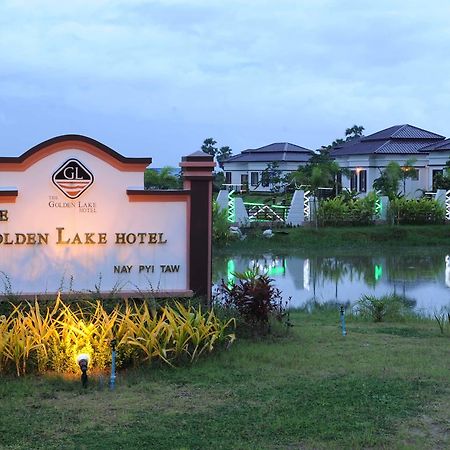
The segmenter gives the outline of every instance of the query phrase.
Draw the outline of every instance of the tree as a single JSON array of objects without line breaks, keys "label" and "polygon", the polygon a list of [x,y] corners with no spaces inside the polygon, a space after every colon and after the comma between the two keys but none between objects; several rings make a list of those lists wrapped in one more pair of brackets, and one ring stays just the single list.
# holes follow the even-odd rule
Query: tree
[{"label": "tree", "polygon": [[232,154],[232,149],[228,146],[223,146],[219,148],[216,147],[217,141],[212,138],[208,138],[204,140],[204,141],[201,147],[202,151],[212,156],[216,159],[218,163],[220,168],[223,169],[223,161],[229,158]]},{"label": "tree", "polygon": [[319,189],[324,180],[328,178],[330,174],[325,172],[325,168],[318,166],[312,168],[311,176],[309,181],[310,183],[310,188],[314,195],[313,204],[314,213],[315,227],[317,230],[318,226],[317,202],[319,194]]},{"label": "tree", "polygon": [[392,160],[381,173],[379,178],[375,179],[373,183],[373,188],[378,191],[383,195],[388,196],[391,200],[399,195],[399,186],[402,181],[403,187],[403,194],[406,194],[406,180],[414,178],[416,175],[416,169],[413,167],[416,160],[413,158],[407,160],[403,166]]},{"label": "tree", "polygon": [[223,146],[222,148],[221,146],[216,154],[216,158],[219,165],[222,170],[223,168],[223,161],[229,158],[232,154],[232,149],[228,146]]},{"label": "tree", "polygon": [[346,139],[344,140],[349,141],[357,137],[359,137],[363,136],[363,132],[365,128],[363,126],[359,126],[355,124],[351,128],[347,128],[345,132]]},{"label": "tree", "polygon": [[214,146],[217,144],[217,140],[216,142],[213,138],[209,138],[205,139],[201,147],[201,150],[206,153],[214,157],[216,156],[218,149],[218,148]]},{"label": "tree", "polygon": [[414,179],[417,175],[417,170],[414,166],[414,165],[416,161],[415,157],[410,159],[409,158],[401,168],[402,172],[401,177],[401,179],[403,183],[403,194],[406,194],[406,180],[409,179]]},{"label": "tree", "polygon": [[331,144],[324,146],[322,146],[322,149],[327,149],[329,150],[334,147],[343,144],[363,135],[364,127],[356,124],[351,127],[346,129],[345,132],[345,139],[339,138],[335,139]]},{"label": "tree", "polygon": [[381,195],[388,196],[391,200],[398,195],[398,188],[402,175],[402,170],[399,164],[395,161],[391,161],[381,173],[379,178],[375,179],[373,183],[373,188],[381,193]]},{"label": "tree", "polygon": [[337,174],[341,170],[338,164],[330,158],[328,150],[323,149],[321,153],[314,155],[306,165],[297,169],[297,170],[289,175],[291,183],[308,186],[310,191],[313,195],[313,209],[315,220],[315,226],[318,227],[317,207],[317,203],[320,193],[320,188],[331,188],[335,189],[335,184],[337,184]]},{"label": "tree", "polygon": [[262,171],[261,180],[261,184],[270,188],[271,192],[279,192],[281,189],[283,181],[282,172],[279,168],[279,163],[276,161],[268,163],[266,168]]},{"label": "tree", "polygon": [[348,169],[342,168],[339,165],[331,156],[328,148],[322,147],[317,154],[313,155],[305,166],[301,166],[294,172],[288,175],[288,182],[291,184],[300,185],[298,184],[310,185],[313,169],[316,167],[320,168],[320,172],[322,175],[322,183],[320,187],[332,188],[337,196],[339,192],[339,186],[338,179],[340,174],[348,175]]},{"label": "tree", "polygon": [[152,169],[147,169],[144,174],[144,183],[145,189],[177,189],[181,187],[181,180],[180,176],[174,175],[177,170],[169,166],[166,166],[159,170]]}]

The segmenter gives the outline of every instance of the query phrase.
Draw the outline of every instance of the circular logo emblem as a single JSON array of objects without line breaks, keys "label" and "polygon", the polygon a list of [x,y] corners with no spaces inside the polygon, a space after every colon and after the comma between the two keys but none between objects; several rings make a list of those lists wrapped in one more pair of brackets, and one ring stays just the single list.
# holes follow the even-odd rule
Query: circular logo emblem
[{"label": "circular logo emblem", "polygon": [[78,197],[90,187],[94,181],[94,176],[81,162],[73,158],[67,161],[53,173],[52,180],[56,187],[70,199],[74,199]]}]

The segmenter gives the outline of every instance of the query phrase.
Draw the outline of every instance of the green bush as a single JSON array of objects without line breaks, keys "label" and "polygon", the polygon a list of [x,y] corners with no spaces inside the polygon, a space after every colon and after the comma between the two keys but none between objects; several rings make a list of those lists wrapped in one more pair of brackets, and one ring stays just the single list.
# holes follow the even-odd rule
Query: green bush
[{"label": "green bush", "polygon": [[356,308],[357,313],[362,317],[371,319],[375,322],[382,322],[387,319],[394,320],[399,320],[412,310],[410,306],[412,304],[410,300],[396,294],[390,294],[379,297],[372,295],[363,295],[357,303]]},{"label": "green bush", "polygon": [[369,193],[366,197],[354,199],[347,196],[343,195],[330,199],[321,201],[318,212],[318,221],[321,226],[338,226],[367,225],[372,224],[374,220],[375,208],[377,197],[375,193]]},{"label": "green bush", "polygon": [[229,224],[227,214],[227,210],[220,208],[219,204],[215,201],[213,201],[212,214],[213,212],[213,226],[212,235],[214,245],[219,246],[224,246],[230,241]]},{"label": "green bush", "polygon": [[395,198],[390,202],[388,214],[392,222],[400,224],[435,224],[444,223],[445,217],[445,208],[438,202],[434,200],[426,198],[416,199],[407,199],[403,197],[401,198]]}]

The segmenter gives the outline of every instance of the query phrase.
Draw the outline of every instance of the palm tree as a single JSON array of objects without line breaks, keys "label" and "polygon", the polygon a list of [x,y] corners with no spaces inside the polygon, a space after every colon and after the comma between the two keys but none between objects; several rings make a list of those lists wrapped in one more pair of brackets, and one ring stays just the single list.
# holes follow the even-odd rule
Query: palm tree
[{"label": "palm tree", "polygon": [[144,174],[144,183],[145,189],[177,189],[181,187],[181,180],[179,176],[175,175],[176,169],[169,166],[165,166],[159,170],[151,169],[147,169]]}]

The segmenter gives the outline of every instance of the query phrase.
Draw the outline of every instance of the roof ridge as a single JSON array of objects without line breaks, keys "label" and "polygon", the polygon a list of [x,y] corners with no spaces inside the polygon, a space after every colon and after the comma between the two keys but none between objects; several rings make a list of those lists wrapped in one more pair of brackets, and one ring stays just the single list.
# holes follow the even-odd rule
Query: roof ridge
[{"label": "roof ridge", "polygon": [[407,127],[427,133],[428,135],[432,135],[437,137],[441,137],[445,138],[445,136],[439,134],[429,130],[413,125],[407,123],[397,130],[392,136],[394,138],[396,138],[397,133],[399,133],[404,129]]},{"label": "roof ridge", "polygon": [[426,152],[428,148],[438,149],[446,145],[450,142],[450,138],[445,138],[445,139],[435,142],[433,142],[421,148],[420,150]]},{"label": "roof ridge", "polygon": [[389,143],[391,142],[391,139],[386,140],[381,146],[379,146],[374,152],[375,154],[379,152],[379,150],[380,150]]},{"label": "roof ridge", "polygon": [[[397,137],[396,136],[400,131],[405,129],[405,127],[410,126],[412,126],[408,124],[404,124],[400,126],[391,136],[393,138]],[[412,128],[416,128],[418,127],[414,127]],[[424,131],[426,131],[425,129]]]},{"label": "roof ridge", "polygon": [[365,141],[369,141],[373,140],[384,139],[382,138],[372,139],[372,136],[382,134],[382,133],[392,129],[398,127],[398,128],[395,132],[399,131],[397,130],[403,127],[405,125],[392,125],[394,126],[387,127],[383,129],[370,134],[366,136],[362,136],[362,138],[361,140]]}]

